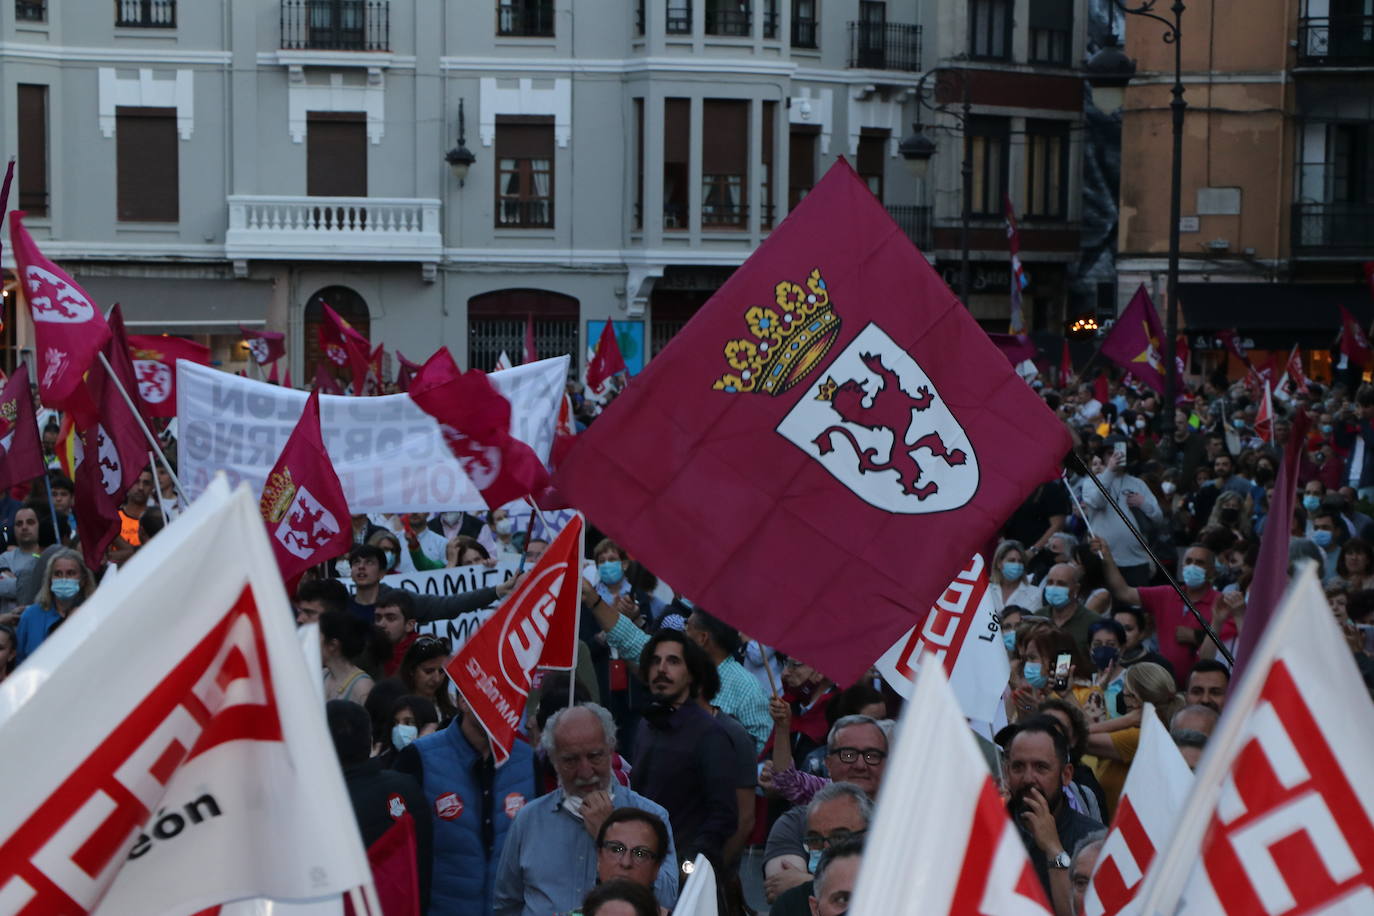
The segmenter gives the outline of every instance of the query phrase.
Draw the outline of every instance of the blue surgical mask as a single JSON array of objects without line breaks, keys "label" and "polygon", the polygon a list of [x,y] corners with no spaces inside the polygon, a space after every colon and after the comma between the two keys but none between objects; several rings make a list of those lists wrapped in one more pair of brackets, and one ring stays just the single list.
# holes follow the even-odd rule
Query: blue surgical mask
[{"label": "blue surgical mask", "polygon": [[1024,572],[1024,564],[1017,562],[1012,562],[1008,561],[1002,563],[1001,568],[1002,576],[1009,581],[1016,581],[1020,579]]},{"label": "blue surgical mask", "polygon": [[1058,608],[1063,607],[1068,604],[1070,595],[1068,587],[1059,585],[1046,585],[1044,591],[1044,596],[1046,603],[1053,607]]},{"label": "blue surgical mask", "polygon": [[394,747],[398,751],[403,749],[412,743],[418,737],[418,729],[416,725],[395,724],[392,729],[391,740]]},{"label": "blue surgical mask", "polygon": [[1214,573],[1218,576],[1224,576],[1228,574],[1230,570],[1228,565],[1220,560],[1214,560]]},{"label": "blue surgical mask", "polygon": [[1014,629],[1008,630],[1002,630],[1002,637],[1005,647],[1008,652],[1014,651],[1016,640],[1016,632]]},{"label": "blue surgical mask", "polygon": [[623,578],[624,573],[623,564],[618,561],[608,561],[598,565],[598,571],[599,577],[602,583],[608,586],[614,586],[620,583]]},{"label": "blue surgical mask", "polygon": [[398,554],[393,551],[385,551],[386,561],[386,569],[388,570],[396,568],[399,558]]},{"label": "blue surgical mask", "polygon": [[1321,506],[1321,498],[1313,494],[1307,494],[1302,497],[1302,504],[1305,510],[1309,512],[1314,512]]},{"label": "blue surgical mask", "polygon": [[81,587],[80,581],[76,579],[55,579],[51,581],[50,589],[54,597],[63,600],[70,600],[74,598],[79,594]]},{"label": "blue surgical mask", "polygon": [[1042,689],[1046,687],[1048,683],[1048,678],[1043,672],[1042,664],[1038,662],[1028,662],[1024,664],[1023,675],[1025,680],[1037,689]]},{"label": "blue surgical mask", "polygon": [[1320,429],[1322,433],[1328,435],[1333,432],[1333,424],[1321,424]]},{"label": "blue surgical mask", "polygon": [[1245,421],[1241,418],[1234,418],[1232,422],[1233,427],[1238,430],[1243,430],[1245,427]]},{"label": "blue surgical mask", "polygon": [[808,872],[814,875],[816,872],[824,850],[808,850]]},{"label": "blue surgical mask", "polygon": [[1195,588],[1199,587],[1205,583],[1207,578],[1205,569],[1200,566],[1190,564],[1184,566],[1182,572],[1182,577],[1185,585],[1191,588]]},{"label": "blue surgical mask", "polygon": [[1324,550],[1330,546],[1332,542],[1332,532],[1324,529],[1315,529],[1310,536],[1310,539],[1320,548]]}]

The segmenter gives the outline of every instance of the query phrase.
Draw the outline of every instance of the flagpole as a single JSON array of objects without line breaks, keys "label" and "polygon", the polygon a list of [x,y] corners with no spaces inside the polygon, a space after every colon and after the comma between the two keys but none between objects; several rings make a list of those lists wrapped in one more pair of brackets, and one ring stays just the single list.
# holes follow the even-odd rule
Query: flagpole
[{"label": "flagpole", "polygon": [[1157,557],[1137,528],[1117,504],[1108,491],[1075,450],[1070,453],[1081,469],[1094,483],[1102,493],[1106,501],[1121,519],[1142,548],[1159,569],[1187,609],[1198,622],[1205,633],[1216,645],[1220,653],[1230,666],[1234,667],[1235,662],[1233,654],[1224,644],[1208,622],[1190,602],[1182,588]]},{"label": "flagpole", "polygon": [[770,688],[771,693],[773,698],[779,698],[779,696],[773,672],[769,663],[762,643],[757,640],[753,640],[754,644],[758,647],[761,659],[766,673]]},{"label": "flagpole", "polygon": [[1083,519],[1086,528],[1091,537],[1097,537],[1095,533],[1084,509],[1068,478],[1067,470],[1061,470],[1061,478],[1074,504],[1075,508]]},{"label": "flagpole", "polygon": [[167,460],[155,438],[147,426],[129,393],[125,388],[103,352],[98,352],[97,356],[104,367],[109,378],[120,393],[151,448],[155,452],[172,481],[179,498],[184,504],[189,505],[190,501],[184,491],[177,476]]},{"label": "flagpole", "polygon": [[51,487],[51,481],[45,465],[43,476],[45,485],[56,542],[60,545],[63,543],[58,522],[58,517],[53,504],[53,499]]},{"label": "flagpole", "polygon": [[[581,582],[581,567],[582,559],[585,555],[586,525],[585,517],[579,511],[577,515],[580,525],[578,559],[578,568],[574,571]],[[569,673],[569,687],[568,708],[574,707],[575,703],[576,667],[577,653],[575,648],[574,655],[574,667]],[[580,615],[581,601],[577,599],[574,603],[574,620],[573,633],[577,634],[580,629]],[[540,513],[541,524],[548,528],[547,524]],[[539,511],[537,506],[534,506],[535,512]]]}]

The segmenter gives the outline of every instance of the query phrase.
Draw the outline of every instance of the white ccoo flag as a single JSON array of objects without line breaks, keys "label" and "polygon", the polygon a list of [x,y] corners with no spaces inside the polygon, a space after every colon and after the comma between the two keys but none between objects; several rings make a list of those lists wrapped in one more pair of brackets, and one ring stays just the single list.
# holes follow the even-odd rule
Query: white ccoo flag
[{"label": "white ccoo flag", "polygon": [[957,916],[983,912],[1000,916],[1047,916],[1051,911],[1018,832],[1010,820],[985,761],[964,718],[941,665],[923,665],[918,673],[913,700],[902,715],[883,787],[883,797],[867,839],[850,916]]},{"label": "white ccoo flag", "polygon": [[1143,913],[1231,915],[1248,914],[1351,916],[1374,913],[1374,783],[1368,778],[1374,755],[1374,705],[1329,607],[1310,561],[1295,578],[1234,689],[1196,773],[1196,782],[1173,838],[1151,865],[1140,898]]},{"label": "white ccoo flag", "polygon": [[1142,724],[1138,750],[1129,770],[1109,832],[1101,850],[1084,903],[1084,916],[1124,916],[1141,912],[1134,902],[1146,870],[1158,851],[1169,843],[1193,783],[1193,775],[1152,705],[1146,703],[1142,711]]},{"label": "white ccoo flag", "polygon": [[677,916],[718,916],[717,893],[717,884],[714,870],[704,855],[698,853],[692,869],[673,912]]},{"label": "white ccoo flag", "polygon": [[0,686],[0,786],[0,914],[187,914],[254,897],[301,902],[326,900],[351,891],[372,901],[371,874],[316,691],[319,671],[308,670],[295,635],[291,612],[254,498],[245,485],[232,492],[221,477],[172,524],[140,551]]}]

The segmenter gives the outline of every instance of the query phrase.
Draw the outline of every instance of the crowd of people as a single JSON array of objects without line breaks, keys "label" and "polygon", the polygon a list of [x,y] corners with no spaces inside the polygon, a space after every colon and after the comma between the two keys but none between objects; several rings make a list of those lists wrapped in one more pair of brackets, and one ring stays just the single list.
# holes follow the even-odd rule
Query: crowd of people
[{"label": "crowd of people", "polygon": [[[431,914],[656,916],[671,911],[699,853],[715,869],[721,913],[832,916],[846,912],[885,777],[901,697],[871,669],[857,684],[837,684],[813,666],[755,641],[656,578],[620,543],[593,536],[583,572],[578,669],[537,673],[516,747],[498,767],[489,738],[445,672],[455,646],[418,628],[502,601],[520,580],[450,596],[424,595],[386,585],[387,575],[509,560],[528,569],[549,545],[525,512],[500,510],[353,517],[351,551],[303,578],[291,597],[298,625],[318,623],[326,715],[365,843],[375,842],[403,809],[415,820],[422,906]],[[1230,655],[1247,624],[1247,598],[1265,530],[1275,486],[1297,415],[1306,414],[1289,542],[1289,562],[1313,561],[1367,685],[1374,677],[1374,386],[1316,385],[1279,402],[1268,420],[1245,384],[1216,376],[1188,389],[1165,419],[1156,393],[1129,383],[1054,385],[1030,382],[1075,435],[1061,478],[1039,484],[1006,523],[988,567],[1010,673],[993,725],[1003,764],[996,776],[1042,887],[1060,916],[1079,913],[1092,869],[1137,751],[1144,715],[1156,715],[1194,767],[1227,703]],[[74,548],[74,487],[57,469],[0,501],[9,549],[0,556],[0,680],[26,659],[95,590],[99,576]],[[124,499],[122,531],[106,559],[121,564],[178,508],[170,477],[148,470]]]}]

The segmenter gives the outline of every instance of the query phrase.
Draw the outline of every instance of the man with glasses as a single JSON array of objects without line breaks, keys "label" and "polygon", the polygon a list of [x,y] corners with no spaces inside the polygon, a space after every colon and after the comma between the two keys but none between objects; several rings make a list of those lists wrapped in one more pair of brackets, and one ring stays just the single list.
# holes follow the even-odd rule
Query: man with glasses
[{"label": "man with glasses", "polygon": [[[862,839],[872,819],[873,804],[866,793],[851,783],[835,782],[820,790],[806,808],[806,830],[804,841],[808,856],[808,872],[813,876],[818,875],[818,867],[823,854],[837,845]],[[809,899],[817,896],[813,877],[778,896],[770,911],[770,916],[811,916]]]},{"label": "man with glasses", "polygon": [[[652,830],[654,843],[636,834],[634,828],[668,821],[666,809],[617,782],[610,773],[617,729],[609,712],[597,704],[586,704],[557,711],[547,722],[540,741],[558,775],[559,788],[525,805],[511,826],[497,871],[494,913],[498,916],[540,916],[575,909],[600,878],[646,876],[661,905],[670,906],[676,901],[678,886],[675,850],[670,832]],[[634,853],[640,847],[652,847],[652,857]],[[613,842],[626,847],[620,850],[603,845]],[[623,826],[608,834],[608,828],[617,822]],[[643,823],[629,823],[638,816]]]},{"label": "man with glasses", "polygon": [[[833,782],[852,784],[876,801],[890,749],[887,728],[877,720],[864,715],[852,715],[837,719],[828,737],[826,763]],[[770,831],[764,854],[765,891],[771,903],[784,892],[809,880],[808,855],[803,842],[806,820],[806,808],[793,808],[779,817]]]}]

